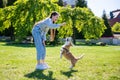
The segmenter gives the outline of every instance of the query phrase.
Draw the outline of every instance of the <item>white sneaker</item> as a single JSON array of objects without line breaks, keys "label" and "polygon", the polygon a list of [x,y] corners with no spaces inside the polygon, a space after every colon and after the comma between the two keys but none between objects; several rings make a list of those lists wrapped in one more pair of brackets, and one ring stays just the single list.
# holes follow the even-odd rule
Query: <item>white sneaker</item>
[{"label": "white sneaker", "polygon": [[36,69],[43,70],[47,69],[49,67],[45,66],[43,65],[45,64],[38,64],[37,66],[36,64]]},{"label": "white sneaker", "polygon": [[49,67],[47,63],[44,63],[43,66],[47,68],[50,68],[50,65]]}]

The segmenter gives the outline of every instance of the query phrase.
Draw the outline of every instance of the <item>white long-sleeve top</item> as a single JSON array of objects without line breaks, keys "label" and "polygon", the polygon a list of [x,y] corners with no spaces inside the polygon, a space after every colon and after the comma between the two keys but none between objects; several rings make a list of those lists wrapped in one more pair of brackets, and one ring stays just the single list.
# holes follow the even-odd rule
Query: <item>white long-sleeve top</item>
[{"label": "white long-sleeve top", "polygon": [[40,21],[34,25],[33,30],[38,31],[40,32],[43,40],[46,40],[46,35],[49,29],[53,29],[57,28],[61,26],[61,24],[53,24],[52,19],[51,18],[47,18],[45,19],[41,21]]}]

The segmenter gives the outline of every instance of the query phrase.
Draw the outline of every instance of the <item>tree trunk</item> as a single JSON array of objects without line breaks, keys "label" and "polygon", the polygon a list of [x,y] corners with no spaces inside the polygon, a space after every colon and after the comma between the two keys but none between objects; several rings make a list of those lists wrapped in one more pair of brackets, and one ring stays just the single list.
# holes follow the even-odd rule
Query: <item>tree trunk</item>
[{"label": "tree trunk", "polygon": [[73,39],[73,43],[76,44],[75,35],[75,27],[73,25],[73,33],[72,37]]},{"label": "tree trunk", "polygon": [[14,27],[11,25],[10,29],[9,27],[10,33],[10,38],[13,42],[15,40],[14,31]]}]

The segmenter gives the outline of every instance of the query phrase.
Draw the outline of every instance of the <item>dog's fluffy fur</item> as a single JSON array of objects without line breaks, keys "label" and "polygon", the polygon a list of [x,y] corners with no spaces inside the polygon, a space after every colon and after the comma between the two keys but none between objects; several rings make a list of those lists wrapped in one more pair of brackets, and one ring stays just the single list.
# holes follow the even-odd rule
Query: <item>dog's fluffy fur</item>
[{"label": "dog's fluffy fur", "polygon": [[65,43],[62,47],[60,53],[60,58],[62,58],[62,55],[68,60],[72,63],[71,64],[70,68],[73,68],[78,60],[83,59],[81,58],[85,55],[81,55],[81,56],[77,58],[76,59],[70,51],[70,47],[73,46],[72,39],[73,38],[69,37],[67,39],[66,37],[66,42]]}]

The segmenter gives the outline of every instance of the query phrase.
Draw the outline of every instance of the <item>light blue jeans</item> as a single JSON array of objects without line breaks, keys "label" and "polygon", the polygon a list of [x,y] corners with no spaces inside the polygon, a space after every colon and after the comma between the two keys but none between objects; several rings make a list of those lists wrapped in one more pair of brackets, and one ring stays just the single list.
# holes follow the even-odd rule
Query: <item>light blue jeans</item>
[{"label": "light blue jeans", "polygon": [[36,47],[37,55],[37,60],[44,60],[46,55],[46,51],[45,47],[42,42],[43,42],[42,38],[41,33],[40,31],[35,29],[34,27],[32,30],[32,33],[34,41]]}]

